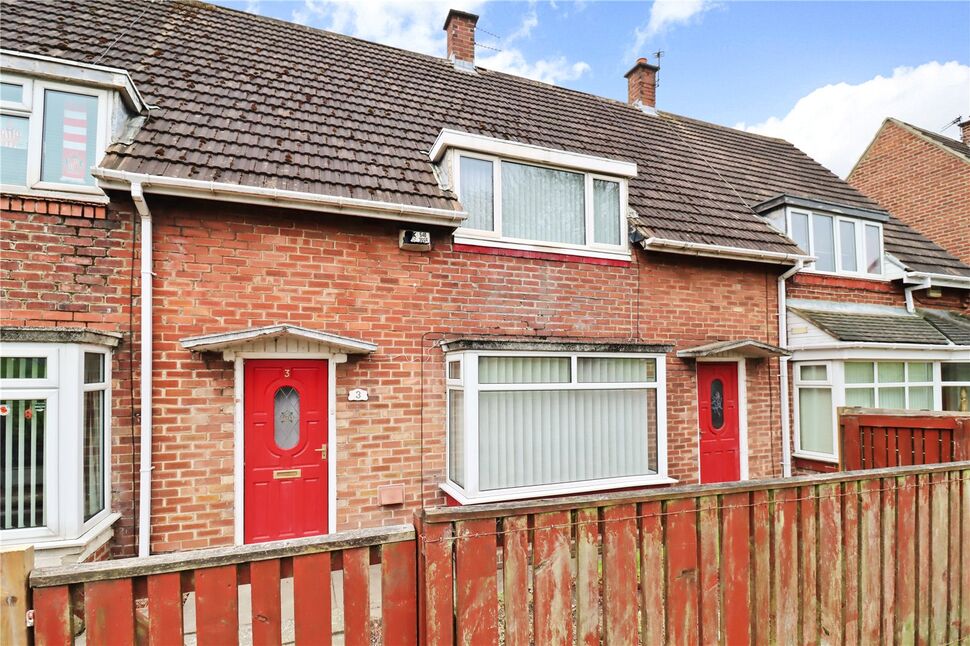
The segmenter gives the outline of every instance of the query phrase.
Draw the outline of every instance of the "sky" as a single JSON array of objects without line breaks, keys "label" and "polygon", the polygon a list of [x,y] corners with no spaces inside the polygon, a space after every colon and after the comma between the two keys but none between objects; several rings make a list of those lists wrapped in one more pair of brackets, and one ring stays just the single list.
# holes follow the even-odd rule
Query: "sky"
[{"label": "sky", "polygon": [[451,7],[479,14],[476,59],[477,65],[620,100],[626,100],[625,74],[640,55],[656,63],[655,52],[663,51],[657,98],[658,109],[786,139],[844,178],[888,115],[958,139],[959,128],[947,125],[958,117],[970,118],[970,1],[931,2],[655,0],[651,2],[458,0],[214,0],[218,4],[438,56],[445,55],[444,19]]}]

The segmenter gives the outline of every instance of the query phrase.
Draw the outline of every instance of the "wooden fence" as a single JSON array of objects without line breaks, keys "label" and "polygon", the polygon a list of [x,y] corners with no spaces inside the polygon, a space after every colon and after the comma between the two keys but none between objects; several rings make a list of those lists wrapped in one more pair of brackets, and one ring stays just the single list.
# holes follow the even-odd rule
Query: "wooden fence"
[{"label": "wooden fence", "polygon": [[[182,644],[185,634],[184,593],[193,592],[197,644],[220,646],[235,644],[240,638],[239,585],[250,584],[252,644],[281,644],[282,636],[281,580],[292,577],[292,607],[293,631],[297,644],[330,645],[333,632],[331,573],[339,571],[342,581],[341,615],[345,645],[371,646],[373,630],[383,631],[383,644],[409,646],[417,643],[416,545],[413,525],[346,532],[329,536],[220,549],[213,549],[34,570],[29,577],[34,613],[34,642],[36,646],[73,645],[82,620],[86,646],[150,644]],[[371,596],[379,595],[380,621],[371,622]],[[371,565],[380,563],[379,590],[371,590]],[[4,641],[5,646],[26,646],[26,632],[22,641],[16,637]],[[10,617],[4,608],[4,623],[23,623],[23,615]]]},{"label": "wooden fence", "polygon": [[426,510],[419,520],[421,621],[422,644],[443,645],[507,644],[604,644],[626,646],[636,644],[954,644],[970,642],[970,461],[966,463],[808,476],[779,480],[667,489],[646,495],[623,493],[535,502]]},{"label": "wooden fence", "polygon": [[[329,645],[339,618],[345,645],[558,644],[869,644],[884,643],[953,645],[970,642],[970,461],[737,483],[428,510],[416,514],[416,525],[357,531],[316,538],[35,570],[28,577],[30,550],[3,554],[2,637],[4,646],[27,646],[25,611],[32,607],[36,646],[76,644],[80,626],[86,645],[183,644],[189,612],[195,614],[195,644],[223,646],[243,641],[239,600],[251,602],[251,644],[281,644],[285,621],[280,581],[292,578],[292,630],[297,644]],[[341,581],[341,603],[331,602],[331,580]],[[249,584],[248,598],[238,587]]]},{"label": "wooden fence", "polygon": [[952,462],[970,460],[970,414],[958,413],[850,408],[841,408],[839,412],[840,428],[840,470],[844,471]]}]

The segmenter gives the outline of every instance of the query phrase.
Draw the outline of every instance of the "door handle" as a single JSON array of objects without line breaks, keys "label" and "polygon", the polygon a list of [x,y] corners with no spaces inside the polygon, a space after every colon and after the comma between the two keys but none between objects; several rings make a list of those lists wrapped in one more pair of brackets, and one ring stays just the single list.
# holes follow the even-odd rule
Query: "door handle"
[{"label": "door handle", "polygon": [[326,460],[328,455],[327,447],[326,443],[319,448],[315,449],[314,450],[321,453],[321,460]]}]

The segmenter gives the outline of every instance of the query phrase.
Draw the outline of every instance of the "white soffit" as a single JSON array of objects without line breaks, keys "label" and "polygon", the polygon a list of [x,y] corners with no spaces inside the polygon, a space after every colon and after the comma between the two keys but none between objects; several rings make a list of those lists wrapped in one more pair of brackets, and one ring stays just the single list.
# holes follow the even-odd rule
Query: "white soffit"
[{"label": "white soffit", "polygon": [[486,154],[525,161],[530,161],[546,165],[620,177],[631,178],[637,176],[637,165],[634,163],[516,142],[448,129],[442,129],[429,153],[432,162],[438,162],[448,149],[460,149],[475,153]]},{"label": "white soffit", "polygon": [[348,354],[369,354],[377,350],[378,346],[372,343],[288,324],[282,324],[185,338],[180,341],[183,348],[198,352],[211,352],[240,349],[253,342],[281,338],[290,338],[327,346],[338,352]]}]

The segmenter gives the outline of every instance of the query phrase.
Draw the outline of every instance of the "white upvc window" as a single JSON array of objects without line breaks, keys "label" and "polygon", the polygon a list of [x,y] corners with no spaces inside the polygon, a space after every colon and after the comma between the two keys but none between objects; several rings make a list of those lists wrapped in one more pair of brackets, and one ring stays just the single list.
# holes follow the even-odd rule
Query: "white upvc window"
[{"label": "white upvc window", "polygon": [[106,150],[109,136],[110,112],[109,91],[82,86],[4,73],[0,78],[0,191],[14,193],[35,192],[45,194],[83,194],[103,196],[90,172]]},{"label": "white upvc window", "polygon": [[626,217],[628,186],[625,178],[519,160],[469,152],[456,152],[453,173],[457,193],[469,217],[455,234],[456,241],[477,244],[494,244],[506,247],[601,257],[629,258],[628,229]]},{"label": "white upvc window", "polygon": [[940,383],[942,411],[970,412],[970,362],[944,362],[939,365],[940,373]]},{"label": "white upvc window", "polygon": [[838,428],[837,409],[842,406],[873,408],[970,412],[970,362],[912,360],[916,355],[905,356],[883,360],[807,361],[793,362],[794,384],[795,454],[801,457],[829,461],[838,461]]},{"label": "white upvc window", "polygon": [[446,356],[448,477],[441,487],[462,504],[545,496],[673,482],[667,476],[664,355],[598,353],[466,351]]},{"label": "white upvc window", "polygon": [[786,233],[806,252],[818,259],[807,267],[807,271],[873,278],[883,276],[883,234],[882,223],[801,209],[787,209]]},{"label": "white upvc window", "polygon": [[834,390],[833,371],[831,362],[806,362],[793,364],[795,390],[794,395],[795,439],[796,453],[803,457],[827,460],[837,459],[837,422],[833,396]]},{"label": "white upvc window", "polygon": [[14,543],[77,538],[109,515],[110,381],[110,353],[105,347],[79,344],[25,343],[4,343],[0,353],[0,535],[5,543]]},{"label": "white upvc window", "polygon": [[845,405],[858,407],[921,410],[935,410],[933,362],[881,361],[848,361],[843,364],[845,389]]}]

